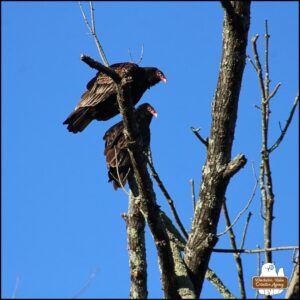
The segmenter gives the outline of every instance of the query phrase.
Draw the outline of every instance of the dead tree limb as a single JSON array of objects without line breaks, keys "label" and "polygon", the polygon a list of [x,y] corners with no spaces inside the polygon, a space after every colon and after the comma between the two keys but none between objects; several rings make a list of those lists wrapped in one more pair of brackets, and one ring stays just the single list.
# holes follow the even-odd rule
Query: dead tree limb
[{"label": "dead tree limb", "polygon": [[200,132],[200,128],[197,128],[191,127],[192,132],[194,133],[196,137],[200,140],[202,144],[206,147],[208,146],[208,139],[205,139],[200,135],[199,130]]},{"label": "dead tree limb", "polygon": [[[216,230],[219,219],[222,204],[230,178],[224,177],[224,173],[231,161],[231,152],[237,115],[239,95],[245,63],[248,33],[250,22],[250,2],[246,1],[241,2],[230,1],[231,8],[226,8],[226,12],[224,16],[223,33],[223,42],[222,59],[217,86],[213,102],[212,115],[212,123],[207,152],[206,162],[202,172],[202,181],[199,198],[196,208],[191,231],[185,250],[185,262],[189,269],[196,291],[197,298],[200,295],[202,288],[204,278],[212,251],[217,241]],[[233,13],[230,11],[232,6]]]},{"label": "dead tree limb", "polygon": [[147,264],[146,257],[145,234],[145,221],[143,216],[139,210],[137,203],[138,199],[134,197],[132,191],[130,191],[129,198],[129,203],[128,212],[126,215],[122,215],[126,223],[127,234],[128,250],[130,270],[130,280],[131,284],[130,291],[130,299],[147,299],[148,294],[147,287]]},{"label": "dead tree limb", "polygon": [[[269,81],[268,53],[268,42],[269,36],[266,30],[265,39],[265,69],[265,78],[263,78],[263,73],[261,64],[259,56],[257,49],[257,42],[259,35],[257,34],[252,40],[252,46],[254,55],[258,78],[260,88],[261,92],[261,105],[262,127],[262,146],[261,153],[260,176],[260,183],[261,195],[263,200],[264,208],[264,248],[271,248],[272,244],[272,229],[273,213],[274,199],[273,186],[272,182],[270,160],[269,162],[268,141],[269,117],[270,112],[268,98],[269,96]],[[265,261],[270,263],[272,260],[272,252],[265,252]]]},{"label": "dead tree limb", "polygon": [[[270,94],[269,89],[270,82],[269,65],[269,40],[270,36],[268,32],[268,23],[266,19],[265,24],[265,72],[264,76],[257,48],[257,41],[259,36],[258,34],[252,38],[252,46],[255,60],[255,64],[261,93],[261,108],[262,130],[262,143],[261,152],[260,175],[260,182],[261,196],[264,208],[263,218],[264,220],[264,248],[271,248],[272,244],[272,223],[274,218],[273,211],[275,196],[273,190],[273,186],[270,161],[270,153],[278,147],[284,137],[289,126],[299,100],[299,96],[297,95],[285,126],[283,130],[281,128],[281,134],[275,143],[269,148],[268,142],[269,132],[270,98],[274,97],[280,86],[279,82]],[[272,262],[272,252],[265,252],[265,262]]]}]

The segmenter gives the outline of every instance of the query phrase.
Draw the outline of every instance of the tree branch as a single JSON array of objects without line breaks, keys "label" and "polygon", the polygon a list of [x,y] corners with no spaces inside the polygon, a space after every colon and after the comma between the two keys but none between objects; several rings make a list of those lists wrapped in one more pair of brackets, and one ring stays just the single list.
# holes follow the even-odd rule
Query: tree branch
[{"label": "tree branch", "polygon": [[[270,163],[269,159],[268,142],[269,114],[270,114],[269,103],[270,96],[269,95],[269,85],[270,81],[269,76],[269,64],[268,60],[269,54],[269,43],[268,24],[266,19],[265,24],[265,78],[263,79],[261,64],[257,50],[256,42],[259,35],[256,35],[252,40],[252,44],[257,71],[258,79],[262,97],[261,102],[262,133],[261,163],[260,164],[260,184],[262,200],[264,205],[264,248],[271,248],[272,242],[272,222],[274,218],[273,216],[274,198],[273,188]],[[269,263],[272,262],[272,252],[265,252],[265,261]],[[275,87],[274,95],[277,91]]]},{"label": "tree branch", "polygon": [[229,179],[237,173],[240,169],[244,167],[247,162],[247,161],[246,157],[242,154],[238,154],[235,158],[228,163],[226,168],[223,174],[224,179]]},{"label": "tree branch", "polygon": [[168,203],[172,213],[174,217],[176,222],[185,238],[188,239],[188,234],[185,229],[180,219],[174,204],[174,202],[166,189],[157,172],[154,166],[152,157],[151,150],[150,150],[147,158],[149,167],[150,167],[152,174],[151,174],[157,183],[162,192],[166,199]]},{"label": "tree branch", "polygon": [[95,279],[96,276],[99,270],[97,267],[96,270],[93,271],[89,277],[87,281],[84,285],[72,298],[75,299],[82,295],[90,286]]},{"label": "tree branch", "polygon": [[18,275],[17,274],[16,279],[14,290],[13,292],[12,299],[16,299],[17,293],[19,289],[20,280],[20,276]]},{"label": "tree branch", "polygon": [[227,288],[218,276],[209,268],[208,267],[206,274],[205,273],[205,278],[218,290],[225,300],[226,299],[236,299],[236,295],[235,297]]},{"label": "tree branch", "polygon": [[264,249],[235,249],[237,250],[229,249],[219,249],[215,248],[212,250],[213,252],[224,253],[243,253],[250,254],[264,252],[282,251],[287,250],[292,250],[299,249],[299,247],[297,246],[284,246],[280,247],[276,247]]},{"label": "tree branch", "polygon": [[111,68],[104,65],[97,61],[96,61],[90,57],[83,54],[80,55],[80,60],[84,62],[90,66],[92,68],[104,73],[105,74],[110,77],[115,81],[113,82],[120,83],[121,81],[121,77]]},{"label": "tree branch", "polygon": [[268,151],[270,153],[272,152],[279,146],[283,139],[286,133],[291,122],[296,108],[299,102],[299,94],[298,94],[295,99],[290,113],[285,125],[285,126],[282,130],[281,134],[274,144],[272,146]]},{"label": "tree branch", "polygon": [[[241,255],[235,252],[233,254],[236,262],[236,266],[237,268],[239,285],[241,297],[241,299],[245,299],[246,297],[245,282],[244,284],[243,268],[242,261],[240,256]],[[228,231],[231,244],[233,250],[237,250],[237,247],[234,233],[231,224],[226,204],[226,200],[223,203],[223,209],[226,225],[229,228]]]},{"label": "tree branch", "polygon": [[259,37],[258,33],[257,35],[256,33],[255,37],[253,37],[251,41],[252,41],[252,48],[253,50],[256,67],[256,70],[258,75],[259,83],[263,100],[265,103],[266,99],[264,86],[264,82],[262,73],[262,69],[258,54],[257,48],[257,44],[256,44]]},{"label": "tree branch", "polygon": [[278,83],[275,87],[273,91],[269,94],[267,101],[270,101],[272,97],[273,98],[275,96],[278,90],[281,85],[281,83]]},{"label": "tree branch", "polygon": [[248,227],[252,214],[253,213],[249,212],[247,217],[246,222],[243,233],[242,238],[241,244],[240,248],[243,249],[245,240]]},{"label": "tree branch", "polygon": [[201,142],[203,144],[204,144],[205,147],[208,147],[208,139],[206,139],[202,138],[200,134],[199,135],[200,128],[196,128],[192,127],[191,128],[192,131]]},{"label": "tree branch", "polygon": [[226,230],[216,235],[219,237],[223,235],[234,226],[239,219],[249,207],[255,195],[258,184],[258,179],[257,179],[253,165],[252,166],[252,167],[255,179],[255,182],[252,193],[246,205],[238,214],[234,220],[230,225],[229,227],[227,226]]},{"label": "tree branch", "polygon": [[249,61],[257,73],[257,69],[252,59],[251,59],[250,55],[246,55],[247,60]]},{"label": "tree branch", "polygon": [[103,62],[106,67],[110,66],[109,65],[104,51],[98,38],[95,27],[94,14],[94,8],[91,0],[90,3],[90,10],[92,27],[88,21],[83,9],[81,2],[79,1],[80,10],[81,10],[84,20],[91,34],[94,38],[98,51]]}]

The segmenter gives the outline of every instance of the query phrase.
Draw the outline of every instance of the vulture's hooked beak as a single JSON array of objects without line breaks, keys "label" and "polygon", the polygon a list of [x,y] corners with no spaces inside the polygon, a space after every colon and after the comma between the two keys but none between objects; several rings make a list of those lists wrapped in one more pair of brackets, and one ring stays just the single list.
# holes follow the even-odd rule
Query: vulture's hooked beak
[{"label": "vulture's hooked beak", "polygon": [[164,82],[165,83],[167,83],[167,79],[162,73],[160,76],[160,80]]}]

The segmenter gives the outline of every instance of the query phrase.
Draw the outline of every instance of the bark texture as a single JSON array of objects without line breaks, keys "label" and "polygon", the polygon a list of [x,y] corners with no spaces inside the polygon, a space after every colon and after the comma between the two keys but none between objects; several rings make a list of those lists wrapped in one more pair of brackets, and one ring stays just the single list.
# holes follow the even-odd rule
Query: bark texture
[{"label": "bark texture", "polygon": [[125,219],[126,221],[127,232],[128,248],[129,259],[130,267],[130,278],[131,282],[130,293],[130,299],[146,299],[148,295],[147,288],[147,265],[146,258],[145,235],[145,221],[143,216],[140,212],[138,206],[136,202],[139,198],[135,198],[132,192],[130,192],[129,199],[129,204],[128,213]]},{"label": "bark texture", "polygon": [[210,136],[208,145],[206,162],[202,172],[202,182],[199,196],[192,225],[192,230],[185,249],[185,262],[189,269],[192,280],[193,281],[197,298],[200,294],[212,250],[217,241],[216,230],[219,219],[220,211],[230,177],[245,165],[246,160],[242,159],[240,164],[234,168],[233,174],[228,173],[228,166],[230,166],[232,145],[234,137],[234,133],[237,116],[238,102],[245,63],[248,34],[250,22],[250,2],[243,2],[225,1],[227,6],[223,5],[225,10],[223,29],[223,43],[222,58],[218,81],[212,107],[212,123]]}]

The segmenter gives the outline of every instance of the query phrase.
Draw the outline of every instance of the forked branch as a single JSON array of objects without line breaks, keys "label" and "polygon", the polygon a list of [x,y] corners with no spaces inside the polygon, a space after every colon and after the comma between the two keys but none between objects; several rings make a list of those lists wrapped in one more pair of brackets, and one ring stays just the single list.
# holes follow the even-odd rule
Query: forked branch
[{"label": "forked branch", "polygon": [[84,10],[80,1],[79,2],[79,6],[85,22],[89,30],[95,41],[99,53],[104,65],[108,67],[109,65],[109,64],[104,51],[99,40],[96,32],[94,16],[94,9],[92,1],[90,1],[90,9],[91,21],[92,25],[91,26],[85,14]]}]

